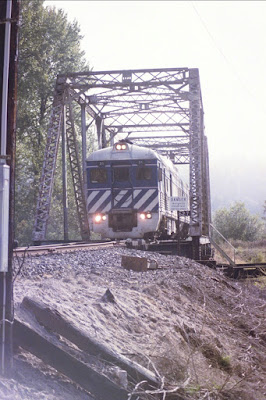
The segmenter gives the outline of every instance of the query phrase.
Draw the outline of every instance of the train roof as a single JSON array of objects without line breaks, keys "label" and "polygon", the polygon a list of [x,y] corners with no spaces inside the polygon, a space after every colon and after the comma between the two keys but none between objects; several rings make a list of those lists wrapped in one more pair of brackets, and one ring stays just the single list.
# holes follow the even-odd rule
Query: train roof
[{"label": "train roof", "polygon": [[[123,141],[122,141],[115,144],[111,147],[105,148],[94,152],[88,156],[87,161],[98,161],[129,160],[158,160],[166,167],[171,171],[174,171],[179,174],[177,166],[173,164],[171,160],[167,157],[161,155],[155,151],[149,148],[143,147],[136,145]],[[117,150],[117,144],[122,144],[126,145],[126,150]]]},{"label": "train roof", "polygon": [[112,147],[105,148],[94,152],[87,157],[87,161],[92,161],[113,160],[129,160],[129,159],[133,160],[154,159],[158,159],[158,154],[153,150],[148,148],[142,147],[128,143],[126,143],[126,150],[117,150],[116,144]]},{"label": "train roof", "polygon": [[[101,161],[124,160],[159,160],[164,166],[168,168],[168,170],[177,173],[179,176],[179,171],[176,165],[173,164],[171,160],[167,157],[161,155],[155,151],[149,148],[143,147],[122,141],[114,144],[114,146],[98,150],[94,152],[87,157],[87,161],[91,161],[96,162]],[[117,144],[126,144],[126,150],[117,150]],[[186,188],[187,186],[186,182],[185,184]]]}]

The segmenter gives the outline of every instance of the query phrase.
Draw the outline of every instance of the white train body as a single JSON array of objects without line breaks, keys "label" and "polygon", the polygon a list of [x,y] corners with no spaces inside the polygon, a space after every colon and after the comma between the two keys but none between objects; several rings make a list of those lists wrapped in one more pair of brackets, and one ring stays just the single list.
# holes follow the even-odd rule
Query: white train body
[{"label": "white train body", "polygon": [[[87,202],[90,230],[96,233],[101,234],[102,238],[119,239],[135,239],[152,237],[156,234],[170,234],[176,231],[177,211],[170,211],[170,197],[180,197],[188,199],[189,195],[188,188],[183,183],[179,176],[177,168],[169,159],[161,156],[151,149],[141,147],[122,141],[117,143],[112,147],[99,150],[91,154],[87,160],[87,179],[88,185]],[[183,222],[189,218],[182,217]]]}]

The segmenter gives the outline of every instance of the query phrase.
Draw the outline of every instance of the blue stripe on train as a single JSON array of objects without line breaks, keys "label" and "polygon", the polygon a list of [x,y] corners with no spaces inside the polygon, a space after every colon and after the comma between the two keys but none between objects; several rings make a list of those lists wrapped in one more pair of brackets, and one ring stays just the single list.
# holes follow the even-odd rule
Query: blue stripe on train
[{"label": "blue stripe on train", "polygon": [[97,212],[102,212],[104,209],[108,204],[109,202],[110,204],[109,210],[108,208],[106,211],[106,212],[110,211],[112,207],[111,204],[111,193],[104,202],[98,207]]},{"label": "blue stripe on train", "polygon": [[[101,197],[103,197],[107,190],[100,190],[94,198],[90,201],[89,199],[90,195],[95,191],[91,189],[88,193],[88,212],[95,206],[98,201],[100,203],[93,212],[101,212],[112,200],[112,207],[117,208],[121,208],[126,201],[132,196],[132,191],[128,190],[118,202],[114,206],[114,192],[111,196],[111,192],[108,197],[101,202]],[[125,207],[129,208],[133,208],[141,199],[143,197],[147,194],[149,190],[154,190],[149,188],[147,189],[141,189],[140,193],[133,199],[134,200],[125,206]],[[149,206],[158,195],[158,190],[156,189],[138,209],[145,210]],[[150,211],[154,212],[158,211],[159,200],[158,198],[158,202],[153,207]],[[125,190],[124,188],[120,191],[115,192],[115,197],[117,197],[121,191]],[[138,190],[137,188],[133,191]],[[110,211],[109,209],[105,211]]]},{"label": "blue stripe on train", "polygon": [[[153,201],[158,196],[158,192],[156,190],[144,203],[140,208],[140,209],[144,211]],[[153,207],[153,210],[152,211],[156,211],[156,207],[158,210],[158,202],[157,205]],[[148,210],[150,211],[152,210]]]},{"label": "blue stripe on train", "polygon": [[91,207],[92,208],[95,203],[101,198],[104,193],[104,191],[99,191],[99,192],[88,204],[88,209],[89,211]]},{"label": "blue stripe on train", "polygon": [[141,190],[139,194],[134,198],[133,202],[133,206],[134,208],[135,204],[137,204],[137,203],[144,195],[148,190],[146,189],[142,189],[144,190]]},{"label": "blue stripe on train", "polygon": [[[123,207],[123,204],[131,197],[132,199],[132,191],[130,191],[128,190],[119,201],[115,204],[115,200],[119,194],[119,191],[116,196],[115,194],[113,200],[114,204],[114,208],[118,208]],[[124,206],[125,207],[129,208],[132,207],[132,200],[130,203]]]},{"label": "blue stripe on train", "polygon": [[94,198],[90,200],[89,198],[90,196],[94,191],[90,191],[88,195],[88,201],[87,208],[89,212],[95,206],[98,201],[99,203],[99,204],[95,210],[92,212],[99,212],[109,203],[107,202],[111,202],[111,193],[109,194],[107,198],[102,200],[102,202],[101,203],[101,198],[106,194],[106,190],[100,190]]},{"label": "blue stripe on train", "polygon": [[159,208],[159,202],[157,202],[157,204],[150,210],[148,211],[153,212],[158,212]]}]

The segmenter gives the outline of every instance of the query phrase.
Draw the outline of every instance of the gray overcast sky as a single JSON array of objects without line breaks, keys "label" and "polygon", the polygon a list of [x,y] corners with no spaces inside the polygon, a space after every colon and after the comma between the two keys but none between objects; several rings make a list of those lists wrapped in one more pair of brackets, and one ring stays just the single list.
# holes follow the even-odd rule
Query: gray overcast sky
[{"label": "gray overcast sky", "polygon": [[54,5],[65,10],[70,20],[77,19],[84,37],[82,44],[91,67],[95,70],[178,67],[199,68],[205,115],[206,134],[208,138],[211,164],[235,159],[238,163],[256,163],[262,173],[266,174],[266,49],[266,2],[259,1],[98,1],[47,0],[44,5]]}]

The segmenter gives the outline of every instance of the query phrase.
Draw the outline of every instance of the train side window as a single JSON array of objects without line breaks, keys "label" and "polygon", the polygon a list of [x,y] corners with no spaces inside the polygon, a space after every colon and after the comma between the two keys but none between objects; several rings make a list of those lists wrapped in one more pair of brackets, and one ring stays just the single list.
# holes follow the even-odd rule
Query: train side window
[{"label": "train side window", "polygon": [[159,168],[158,173],[158,181],[162,181],[162,170],[163,169]]},{"label": "train side window", "polygon": [[90,182],[93,183],[106,183],[107,181],[107,170],[103,168],[95,168],[90,170]]},{"label": "train side window", "polygon": [[129,167],[117,167],[113,169],[113,175],[114,181],[129,181]]},{"label": "train side window", "polygon": [[150,167],[146,167],[140,166],[142,167],[138,167],[136,177],[137,180],[151,180],[152,178],[152,169]]}]

